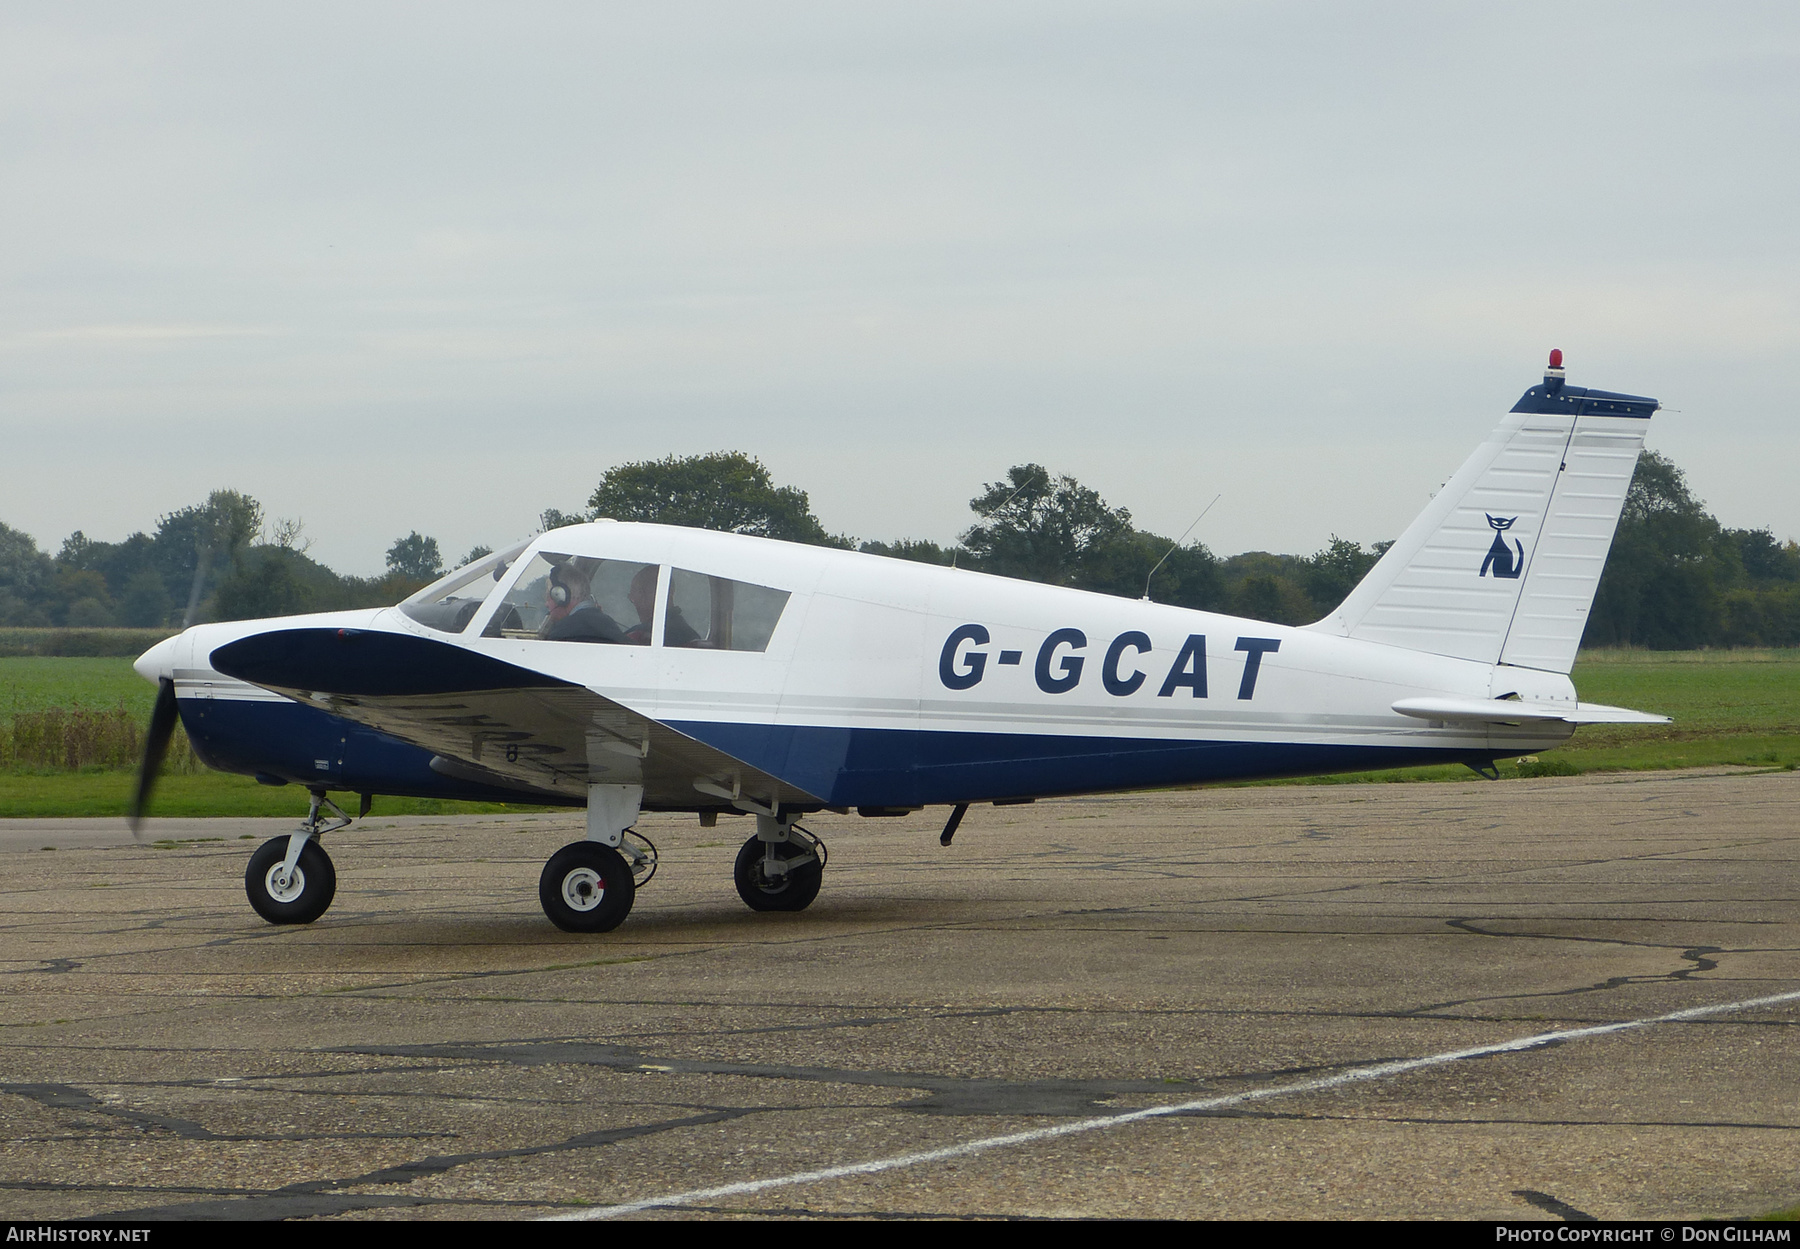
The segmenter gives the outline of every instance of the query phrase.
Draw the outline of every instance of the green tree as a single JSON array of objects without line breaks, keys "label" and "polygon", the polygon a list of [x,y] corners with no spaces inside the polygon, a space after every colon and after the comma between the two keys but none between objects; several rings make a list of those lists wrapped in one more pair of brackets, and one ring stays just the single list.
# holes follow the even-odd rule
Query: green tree
[{"label": "green tree", "polygon": [[57,623],[73,627],[106,627],[116,623],[113,604],[103,576],[94,570],[77,568],[59,568],[54,583],[54,603],[51,608],[51,616]]},{"label": "green tree", "polygon": [[1163,537],[1134,528],[1129,510],[1110,506],[1099,494],[1068,475],[1054,475],[1042,465],[1031,463],[1012,466],[1003,480],[989,483],[969,504],[980,520],[963,535],[961,549],[942,553],[935,562],[948,562],[953,553],[964,566],[990,573],[1134,598],[1149,596],[1158,602],[1197,608],[1218,607],[1225,598],[1217,561],[1202,543],[1179,546]]},{"label": "green tree", "polygon": [[80,628],[111,627],[117,623],[114,612],[106,602],[92,597],[85,597],[69,604],[65,613],[64,622],[67,627]]},{"label": "green tree", "polygon": [[1148,597],[1158,603],[1215,611],[1225,605],[1225,597],[1219,562],[1207,547],[1198,542],[1179,547],[1163,536],[1135,530],[1093,546],[1083,560],[1076,587],[1133,598]]},{"label": "green tree", "polygon": [[215,595],[214,616],[221,620],[255,619],[294,614],[314,607],[293,565],[304,558],[298,552],[274,545],[259,545],[244,553],[231,572],[220,584]]},{"label": "green tree", "polygon": [[[1671,461],[1655,451],[1644,451],[1638,460],[1583,640],[1585,645],[1637,645],[1657,649],[1686,649],[1709,644],[1720,636],[1721,527],[1690,491],[1682,471]],[[1741,571],[1741,556],[1734,551],[1734,563]]]},{"label": "green tree", "polygon": [[413,531],[398,540],[387,550],[386,563],[389,573],[410,581],[429,582],[440,576],[443,571],[441,554],[436,540]]},{"label": "green tree", "polygon": [[122,624],[137,627],[161,626],[168,623],[174,606],[163,580],[153,569],[145,568],[133,575],[125,585],[118,599],[118,614]]},{"label": "green tree", "polygon": [[793,487],[776,487],[767,468],[759,461],[740,452],[730,451],[621,465],[608,471],[589,498],[589,515],[623,521],[651,522],[739,533],[817,545],[849,548],[849,540],[829,535],[811,511],[807,493]]},{"label": "green tree", "polygon": [[1302,557],[1255,551],[1237,554],[1224,561],[1221,570],[1227,594],[1228,611],[1249,618],[1293,625],[1309,623],[1323,615],[1303,586],[1310,562]]},{"label": "green tree", "polygon": [[262,506],[251,497],[233,490],[214,490],[203,505],[182,509],[159,518],[154,541],[154,564],[163,577],[169,597],[184,610],[190,603],[203,616],[203,605],[210,592],[235,570],[243,554],[262,529]]},{"label": "green tree", "polygon": [[1723,594],[1721,603],[1722,625],[1719,641],[1725,646],[1758,646],[1789,647],[1800,646],[1800,585],[1785,582],[1753,587],[1735,588]]},{"label": "green tree", "polygon": [[1301,576],[1301,583],[1316,610],[1316,618],[1329,614],[1340,604],[1373,567],[1392,542],[1378,543],[1366,552],[1361,545],[1332,534],[1328,546],[1305,561]]},{"label": "green tree", "polygon": [[577,513],[565,513],[553,507],[540,512],[540,529],[545,532],[585,523],[586,517]]},{"label": "green tree", "polygon": [[1067,475],[1053,476],[1041,465],[1030,463],[1012,466],[1005,479],[987,484],[969,506],[981,519],[962,536],[962,544],[982,571],[1058,585],[1078,585],[1083,581],[1084,565],[1133,533],[1129,510],[1109,507],[1096,492]]},{"label": "green tree", "polygon": [[43,624],[48,622],[42,599],[53,581],[56,569],[53,560],[39,549],[30,535],[0,523],[0,624],[13,625]]},{"label": "green tree", "polygon": [[[156,578],[155,541],[145,533],[137,532],[118,543],[91,540],[78,529],[65,540],[55,562],[59,572],[79,571],[96,573],[103,577],[110,597],[124,611],[123,602],[128,586],[147,575]],[[140,583],[138,607],[144,606],[143,588]],[[160,618],[144,622],[158,626],[167,622]]]},{"label": "green tree", "polygon": [[1721,537],[1735,551],[1746,578],[1752,583],[1792,583],[1800,580],[1800,546],[1791,541],[1784,544],[1778,541],[1768,528],[1751,530],[1726,529]]}]

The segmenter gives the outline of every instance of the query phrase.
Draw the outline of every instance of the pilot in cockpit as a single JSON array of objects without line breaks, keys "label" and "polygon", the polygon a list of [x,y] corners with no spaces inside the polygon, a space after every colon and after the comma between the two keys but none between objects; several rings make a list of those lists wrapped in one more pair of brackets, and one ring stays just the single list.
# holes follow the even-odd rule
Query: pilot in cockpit
[{"label": "pilot in cockpit", "polygon": [[540,639],[623,644],[627,640],[621,627],[599,607],[592,597],[591,578],[577,557],[553,566],[546,583],[545,598],[546,616],[538,631]]}]

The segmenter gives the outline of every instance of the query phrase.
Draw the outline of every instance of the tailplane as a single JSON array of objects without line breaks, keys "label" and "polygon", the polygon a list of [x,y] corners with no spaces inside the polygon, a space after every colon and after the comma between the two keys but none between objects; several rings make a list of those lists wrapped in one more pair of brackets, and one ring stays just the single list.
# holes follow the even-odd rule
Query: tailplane
[{"label": "tailplane", "polygon": [[1571,670],[1652,412],[1661,406],[1653,399],[1566,386],[1558,350],[1542,385],[1530,388],[1484,444],[1473,454],[1335,612],[1311,627],[1319,631],[1461,658],[1568,674]]}]

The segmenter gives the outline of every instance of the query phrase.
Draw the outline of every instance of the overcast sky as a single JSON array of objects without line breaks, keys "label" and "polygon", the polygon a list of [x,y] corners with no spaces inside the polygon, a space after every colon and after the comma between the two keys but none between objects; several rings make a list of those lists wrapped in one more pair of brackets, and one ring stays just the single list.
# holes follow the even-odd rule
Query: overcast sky
[{"label": "overcast sky", "polygon": [[729,448],[756,454],[836,532],[953,540],[982,484],[1027,459],[1070,473],[1171,538],[1222,492],[1196,536],[1221,554],[1394,537],[1562,347],[1572,383],[1660,397],[1649,443],[1673,457],[1723,522],[1800,538],[1800,327],[1795,240],[1800,213],[1800,9],[1792,5],[929,3],[383,5],[7,4],[0,17],[0,518],[54,550],[73,528],[113,541],[225,486],[305,523],[315,557],[344,572],[377,572],[393,539],[418,528],[452,555],[530,533],[542,508],[577,509],[612,464]]}]

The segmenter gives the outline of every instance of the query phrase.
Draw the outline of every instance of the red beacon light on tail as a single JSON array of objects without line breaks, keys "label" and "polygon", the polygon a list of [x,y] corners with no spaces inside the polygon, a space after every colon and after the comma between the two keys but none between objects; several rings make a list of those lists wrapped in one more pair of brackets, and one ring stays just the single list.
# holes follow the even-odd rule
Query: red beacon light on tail
[{"label": "red beacon light on tail", "polygon": [[1564,380],[1563,353],[1561,349],[1551,349],[1548,365],[1545,375],[1545,384],[1547,389],[1553,393],[1560,388]]}]

